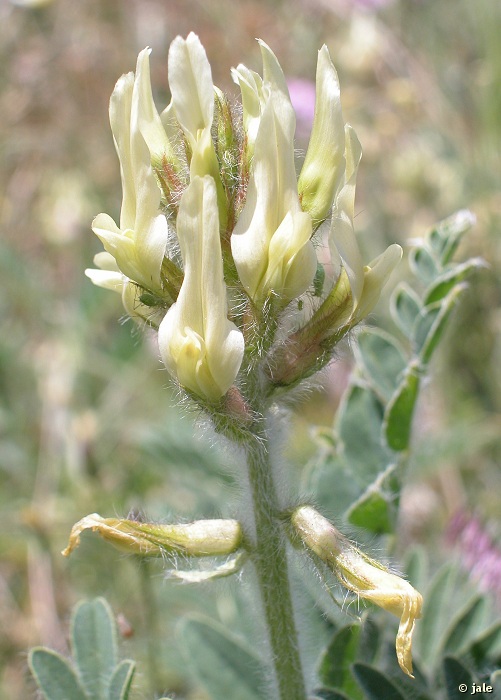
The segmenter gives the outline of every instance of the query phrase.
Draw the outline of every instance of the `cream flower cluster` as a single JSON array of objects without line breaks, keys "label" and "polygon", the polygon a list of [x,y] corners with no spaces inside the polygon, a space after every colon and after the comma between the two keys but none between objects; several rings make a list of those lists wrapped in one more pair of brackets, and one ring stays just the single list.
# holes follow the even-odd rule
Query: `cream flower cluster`
[{"label": "cream flower cluster", "polygon": [[[394,245],[369,265],[364,267],[353,229],[355,181],[361,150],[353,130],[343,123],[338,78],[325,45],[319,52],[316,83],[317,95],[311,141],[298,179],[295,172],[294,153],[295,116],[282,69],[270,48],[260,40],[263,68],[262,76],[240,64],[232,73],[242,95],[242,112],[238,113],[212,81],[211,69],[204,48],[193,32],[185,39],[178,37],[170,45],[168,69],[172,101],[160,115],[152,98],[148,48],[139,53],[136,71],[119,78],[110,101],[110,121],[121,170],[123,198],[118,225],[108,214],[99,214],[91,226],[106,250],[95,257],[97,268],[86,272],[95,284],[120,292],[128,314],[157,328],[160,353],[167,369],[183,388],[206,401],[218,402],[236,380],[247,348],[246,330],[250,317],[259,325],[266,309],[272,307],[277,318],[290,302],[311,290],[318,266],[313,237],[320,225],[331,216],[329,243],[333,271],[332,290],[342,281],[351,301],[342,321],[347,329],[362,320],[372,309],[402,250]],[[318,326],[313,314],[310,322]]]}]

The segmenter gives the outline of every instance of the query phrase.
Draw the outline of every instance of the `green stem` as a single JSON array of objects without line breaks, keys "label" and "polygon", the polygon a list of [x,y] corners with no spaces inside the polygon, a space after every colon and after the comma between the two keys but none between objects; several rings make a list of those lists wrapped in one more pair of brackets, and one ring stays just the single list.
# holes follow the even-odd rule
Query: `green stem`
[{"label": "green stem", "polygon": [[247,459],[254,511],[255,529],[255,546],[253,558],[260,587],[264,611],[272,654],[280,700],[305,700],[306,694],[299,653],[288,573],[286,539],[278,519],[279,505],[270,462],[266,435],[260,434],[260,441],[256,440],[247,444]]},{"label": "green stem", "polygon": [[143,602],[143,610],[146,624],[148,645],[148,667],[150,692],[154,694],[158,692],[162,687],[162,681],[159,660],[159,651],[161,647],[161,635],[159,627],[159,610],[153,584],[152,571],[150,563],[147,558],[139,559],[139,571],[140,575],[141,591]]}]

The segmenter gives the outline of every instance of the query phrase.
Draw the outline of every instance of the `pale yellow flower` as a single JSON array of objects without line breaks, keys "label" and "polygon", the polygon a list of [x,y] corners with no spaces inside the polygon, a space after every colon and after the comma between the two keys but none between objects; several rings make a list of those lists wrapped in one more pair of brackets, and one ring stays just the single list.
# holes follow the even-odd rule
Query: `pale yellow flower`
[{"label": "pale yellow flower", "polygon": [[328,217],[336,194],[342,181],[345,168],[345,141],[344,124],[341,107],[339,79],[325,44],[318,54],[316,81],[316,99],[313,126],[308,148],[298,182],[298,187],[302,208],[311,214],[315,227]]},{"label": "pale yellow flower", "polygon": [[141,93],[133,74],[129,73],[121,77],[117,83],[110,101],[110,120],[116,148],[120,161],[123,196],[119,227],[109,215],[102,213],[95,218],[92,225],[93,230],[102,242],[107,252],[114,257],[121,272],[127,277],[143,287],[158,293],[162,293],[161,268],[166,247],[168,230],[165,216],[159,212],[160,192],[151,164],[149,149],[139,129],[140,97]]},{"label": "pale yellow flower", "polygon": [[[255,140],[253,157],[245,204],[231,236],[231,248],[240,279],[249,296],[257,303],[263,303],[270,294],[275,294],[286,303],[306,291],[313,279],[316,269],[316,256],[311,240],[312,224],[310,215],[301,209],[298,193],[294,162],[294,143],[295,115],[290,100],[283,72],[274,54],[264,42],[260,42],[263,62],[263,83],[262,92],[265,96]],[[261,87],[256,79],[254,102],[252,96],[253,88],[246,90],[247,83],[242,78],[240,82],[252,105],[253,120],[257,119]],[[241,68],[240,76],[246,76]]]},{"label": "pale yellow flower", "polygon": [[93,260],[97,269],[91,268],[85,270],[86,276],[97,286],[116,292],[121,295],[124,308],[128,315],[137,322],[145,322],[153,326],[158,326],[164,315],[164,310],[147,306],[141,302],[141,289],[120,271],[113,256],[106,252],[102,252],[95,255]]},{"label": "pale yellow flower", "polygon": [[379,256],[367,265],[364,266],[354,229],[354,209],[356,180],[358,168],[362,154],[360,143],[354,130],[348,124],[345,129],[346,133],[344,183],[337,196],[333,208],[329,239],[329,246],[336,279],[344,272],[348,277],[351,296],[351,306],[350,325],[355,325],[366,317],[372,310],[379,299],[381,292],[391,273],[402,257],[402,249],[398,244],[392,244]]},{"label": "pale yellow flower", "polygon": [[158,337],[160,352],[167,369],[179,382],[181,386],[210,401],[215,401],[226,393],[235,380],[243,358],[244,346],[243,335],[227,317],[227,303],[220,240],[216,188],[213,180],[209,175],[203,178],[195,176],[181,198],[177,222],[177,232],[184,264],[184,280],[176,303],[170,308],[160,326]]},{"label": "pale yellow flower", "polygon": [[196,34],[191,32],[186,39],[178,35],[171,44],[169,51],[168,67],[169,83],[172,95],[172,110],[186,138],[189,149],[190,177],[211,175],[216,185],[217,190],[220,221],[222,227],[226,224],[227,208],[226,195],[220,178],[219,165],[211,135],[211,130],[214,117],[214,88],[211,69],[205,50]]}]

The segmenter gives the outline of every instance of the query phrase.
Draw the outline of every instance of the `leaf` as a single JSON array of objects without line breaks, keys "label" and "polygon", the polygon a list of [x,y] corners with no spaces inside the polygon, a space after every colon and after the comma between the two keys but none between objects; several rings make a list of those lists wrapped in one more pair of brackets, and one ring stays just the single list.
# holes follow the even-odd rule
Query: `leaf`
[{"label": "leaf", "polygon": [[318,675],[321,682],[326,686],[333,689],[345,691],[352,700],[363,700],[363,696],[351,673],[351,666],[356,659],[361,633],[361,625],[349,625],[336,632],[320,660]]},{"label": "leaf", "polygon": [[444,300],[424,308],[416,321],[414,337],[416,348],[424,365],[428,364],[435,349],[445,329],[445,327],[461,295],[463,294],[467,287],[466,283],[462,283],[457,285],[452,289]]},{"label": "leaf", "polygon": [[343,454],[353,474],[357,476],[362,486],[367,486],[384,470],[392,460],[390,454],[382,443],[381,429],[383,417],[383,405],[376,395],[369,387],[359,384],[351,384],[340,408],[338,422],[339,436],[343,444]]},{"label": "leaf", "polygon": [[450,601],[451,593],[454,588],[456,572],[451,566],[444,566],[437,573],[432,581],[430,588],[424,597],[424,602],[422,618],[416,627],[415,644],[419,657],[425,665],[432,664],[436,660],[441,638],[440,632],[444,626],[444,620],[448,620],[449,614],[446,603]]},{"label": "leaf", "polygon": [[71,634],[73,651],[80,678],[88,696],[89,700],[108,700],[110,680],[117,663],[117,652],[116,631],[113,615],[107,602],[102,597],[91,601],[79,603],[73,614],[71,628]]},{"label": "leaf", "polygon": [[427,234],[427,241],[431,249],[436,253],[440,260],[442,267],[450,262],[464,233],[470,229],[476,222],[476,218],[474,214],[468,210],[461,210],[446,219],[442,221]]},{"label": "leaf", "polygon": [[76,674],[69,662],[56,652],[48,649],[38,647],[31,650],[29,656],[28,662],[32,673],[39,687],[44,694],[47,700],[88,700],[80,684]]},{"label": "leaf", "polygon": [[486,263],[480,258],[473,258],[463,263],[455,265],[450,269],[441,274],[426,291],[424,299],[424,305],[428,306],[443,299],[455,285],[466,279],[479,268],[486,267]]},{"label": "leaf", "polygon": [[501,622],[499,621],[486,630],[474,640],[466,651],[467,655],[471,656],[477,666],[483,666],[489,658],[495,658],[501,652]]},{"label": "leaf", "polygon": [[400,692],[390,679],[384,674],[373,667],[359,663],[353,664],[353,672],[357,680],[364,692],[367,700],[406,700]]},{"label": "leaf", "polygon": [[473,637],[478,628],[480,623],[484,617],[487,603],[485,597],[478,595],[469,601],[452,622],[447,631],[446,636],[442,645],[443,653],[447,653],[452,654],[463,651]]},{"label": "leaf", "polygon": [[405,450],[409,447],[412,425],[412,419],[419,391],[420,381],[420,369],[419,362],[415,360],[410,363],[398,388],[386,407],[383,425],[383,430],[389,447],[397,452]]},{"label": "leaf", "polygon": [[432,283],[439,273],[439,269],[432,255],[428,249],[421,244],[418,244],[417,246],[411,249],[409,256],[409,264],[413,273],[426,284]]},{"label": "leaf", "polygon": [[109,691],[109,700],[127,700],[135,671],[135,662],[128,660],[124,660],[116,667],[110,680]]},{"label": "leaf", "polygon": [[390,534],[394,532],[395,518],[395,500],[394,493],[387,487],[385,482],[389,481],[395,472],[395,465],[390,465],[366,490],[350,507],[345,514],[345,518],[353,525],[364,528],[371,532],[378,534]]},{"label": "leaf", "polygon": [[180,631],[181,637],[187,650],[187,661],[192,667],[198,680],[203,684],[213,699],[232,698],[232,700],[260,700],[263,696],[263,690],[266,685],[267,675],[258,656],[236,637],[228,632],[225,628],[209,619],[193,616],[183,621]]},{"label": "leaf", "polygon": [[326,512],[341,513],[348,509],[360,496],[363,486],[349,468],[342,456],[331,454],[316,464],[311,474],[308,484],[308,491],[315,493],[315,499],[319,506]]},{"label": "leaf", "polygon": [[352,700],[352,698],[336,690],[328,688],[319,688],[314,691],[315,695],[307,700]]},{"label": "leaf", "polygon": [[406,337],[411,338],[414,325],[416,318],[421,310],[422,304],[419,298],[412,288],[405,283],[400,283],[392,294],[390,301],[390,311],[395,322]]},{"label": "leaf", "polygon": [[407,360],[403,350],[398,342],[389,334],[375,328],[367,328],[360,332],[357,338],[357,358],[365,373],[367,380],[377,393],[386,401],[391,397],[398,385],[399,378],[407,365]]},{"label": "leaf", "polygon": [[425,584],[428,579],[428,563],[425,548],[418,546],[412,549],[407,555],[404,570],[407,578],[413,587],[419,590],[423,589]]},{"label": "leaf", "polygon": [[[460,687],[467,688],[466,694],[471,695],[471,691],[474,680],[470,672],[459,660],[452,656],[446,656],[443,661],[443,669],[448,700],[464,700],[465,696],[465,691],[460,690]],[[484,697],[480,695],[475,695],[475,697]]]},{"label": "leaf", "polygon": [[378,626],[371,617],[367,617],[363,620],[361,634],[359,642],[358,657],[363,663],[370,663],[374,661],[379,647],[381,634]]}]

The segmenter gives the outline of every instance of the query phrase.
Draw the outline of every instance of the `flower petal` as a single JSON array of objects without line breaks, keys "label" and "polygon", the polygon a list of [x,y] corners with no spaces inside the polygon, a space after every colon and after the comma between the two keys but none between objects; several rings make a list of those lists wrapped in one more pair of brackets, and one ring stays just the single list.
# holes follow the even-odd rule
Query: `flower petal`
[{"label": "flower petal", "polygon": [[316,96],[315,111],[312,132],[305,159],[298,182],[298,189],[303,209],[309,212],[316,226],[328,216],[345,170],[345,136],[340,97],[340,89],[338,77],[325,44],[318,54],[316,81]]}]

